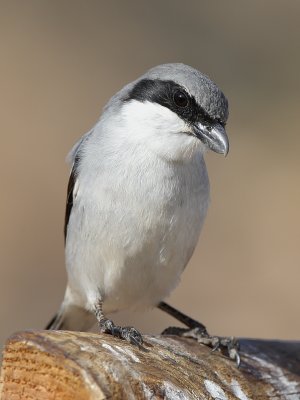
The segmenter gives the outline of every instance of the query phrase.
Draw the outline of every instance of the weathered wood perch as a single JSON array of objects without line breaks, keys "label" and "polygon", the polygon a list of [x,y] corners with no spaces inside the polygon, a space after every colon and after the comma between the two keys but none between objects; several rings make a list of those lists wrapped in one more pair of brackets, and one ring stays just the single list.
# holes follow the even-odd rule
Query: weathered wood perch
[{"label": "weathered wood perch", "polygon": [[175,337],[155,336],[145,336],[145,352],[134,346],[108,335],[100,335],[88,333],[40,331],[18,333],[10,337],[5,348],[0,383],[0,400],[36,399],[40,400],[133,399],[215,399],[224,400],[277,399],[300,400],[300,342],[265,341],[259,340],[240,340],[242,363],[239,370],[233,362],[217,352],[213,353],[206,347],[191,339]]}]

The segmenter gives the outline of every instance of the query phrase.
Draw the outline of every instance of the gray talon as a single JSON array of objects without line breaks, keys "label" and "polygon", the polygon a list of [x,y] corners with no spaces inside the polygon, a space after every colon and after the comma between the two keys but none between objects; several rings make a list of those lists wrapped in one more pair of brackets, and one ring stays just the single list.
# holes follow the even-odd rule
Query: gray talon
[{"label": "gray talon", "polygon": [[120,337],[121,337],[126,340],[135,345],[140,346],[143,344],[143,340],[142,336],[135,328],[131,327],[123,327],[122,329],[121,327]]},{"label": "gray talon", "polygon": [[239,352],[239,344],[237,339],[233,337],[226,337],[212,336],[207,333],[207,331],[197,327],[190,329],[184,329],[180,328],[176,330],[176,328],[170,328],[166,330],[166,334],[174,332],[180,336],[196,339],[200,343],[211,347],[213,352],[219,350],[225,350],[229,358],[236,361],[237,366],[238,368],[241,362]]},{"label": "gray talon", "polygon": [[100,326],[100,330],[105,333],[111,334],[111,335],[125,340],[139,347],[143,344],[143,339],[141,334],[133,327],[123,327],[116,325],[110,320],[105,318],[101,321]]}]

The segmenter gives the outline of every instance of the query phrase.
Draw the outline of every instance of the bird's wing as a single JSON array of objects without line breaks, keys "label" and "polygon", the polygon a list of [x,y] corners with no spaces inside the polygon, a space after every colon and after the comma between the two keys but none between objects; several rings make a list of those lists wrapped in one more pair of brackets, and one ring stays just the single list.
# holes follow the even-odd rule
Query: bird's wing
[{"label": "bird's wing", "polygon": [[66,241],[68,225],[73,205],[73,201],[75,196],[77,179],[77,170],[80,158],[78,153],[76,154],[71,173],[69,179],[67,193],[66,205],[65,214],[64,233],[65,243]]},{"label": "bird's wing", "polygon": [[77,141],[68,154],[66,158],[66,161],[71,165],[73,165],[75,161],[76,155],[77,155],[80,148],[83,144],[93,132],[94,130],[94,128],[85,134]]},{"label": "bird's wing", "polygon": [[67,157],[67,162],[72,163],[72,168],[68,184],[65,215],[64,232],[65,243],[66,241],[68,225],[73,205],[74,197],[75,199],[78,184],[77,181],[77,173],[78,167],[80,160],[80,151],[79,151],[83,144],[88,138],[92,133],[94,129],[92,129],[80,138],[73,147],[69,153]]}]

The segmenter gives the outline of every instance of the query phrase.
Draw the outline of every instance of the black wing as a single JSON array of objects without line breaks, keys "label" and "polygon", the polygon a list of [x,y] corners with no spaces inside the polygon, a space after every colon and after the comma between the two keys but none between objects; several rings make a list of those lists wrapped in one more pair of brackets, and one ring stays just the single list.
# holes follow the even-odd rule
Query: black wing
[{"label": "black wing", "polygon": [[73,205],[74,195],[74,189],[76,181],[77,175],[77,170],[80,159],[79,155],[76,155],[75,159],[70,176],[68,184],[65,215],[64,232],[65,243],[66,242],[67,232],[68,225]]}]

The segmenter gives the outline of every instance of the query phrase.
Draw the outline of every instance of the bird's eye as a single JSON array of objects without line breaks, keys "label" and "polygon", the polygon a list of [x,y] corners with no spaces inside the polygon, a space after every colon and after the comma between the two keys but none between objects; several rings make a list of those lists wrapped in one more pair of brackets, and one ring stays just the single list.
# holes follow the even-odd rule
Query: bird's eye
[{"label": "bird's eye", "polygon": [[177,90],[174,94],[174,103],[179,107],[186,107],[188,104],[188,99],[187,95],[183,91]]}]

